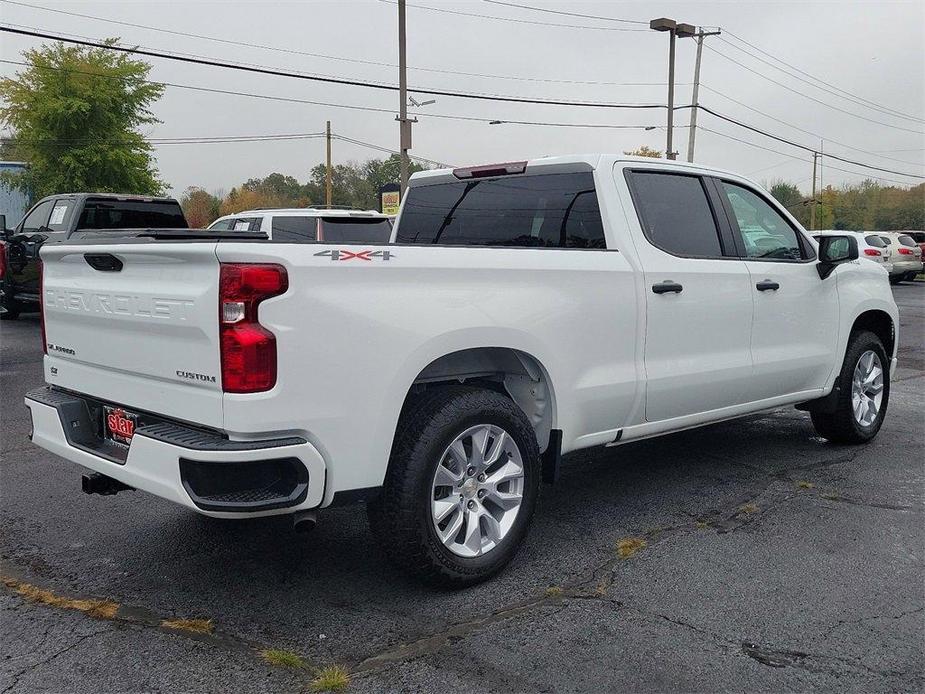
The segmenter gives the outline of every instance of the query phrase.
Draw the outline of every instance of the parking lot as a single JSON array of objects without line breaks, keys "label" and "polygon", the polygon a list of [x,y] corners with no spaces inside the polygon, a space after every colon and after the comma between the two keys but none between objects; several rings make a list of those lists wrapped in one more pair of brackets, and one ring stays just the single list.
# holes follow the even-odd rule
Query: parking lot
[{"label": "parking lot", "polygon": [[[348,691],[679,691],[756,690],[921,691],[925,684],[925,551],[923,441],[925,434],[925,282],[894,287],[901,318],[900,360],[882,433],[864,447],[834,447],[815,436],[807,414],[788,408],[662,438],[566,458],[561,482],[544,490],[527,545],[507,571],[484,585],[454,593],[428,589],[393,571],[368,533],[361,506],[324,511],[313,534],[297,535],[286,518],[233,523],[208,519],[137,491],[103,498],[80,493],[80,470],[28,443],[29,419],[21,396],[42,381],[39,324],[34,316],[1,325],[2,465],[2,558],[0,692],[297,691],[309,687],[316,667],[338,664],[352,673]],[[271,665],[259,655],[264,649],[288,650],[304,659],[304,668]],[[165,627],[162,620],[212,620],[204,632]]]}]

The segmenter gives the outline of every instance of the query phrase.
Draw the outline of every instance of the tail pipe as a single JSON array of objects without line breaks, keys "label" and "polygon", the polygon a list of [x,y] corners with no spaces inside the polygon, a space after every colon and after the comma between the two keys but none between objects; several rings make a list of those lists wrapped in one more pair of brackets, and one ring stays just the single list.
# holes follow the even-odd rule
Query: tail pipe
[{"label": "tail pipe", "polygon": [[121,491],[130,491],[135,489],[113,478],[95,472],[82,476],[81,486],[82,491],[87,494],[112,495],[116,494]]}]

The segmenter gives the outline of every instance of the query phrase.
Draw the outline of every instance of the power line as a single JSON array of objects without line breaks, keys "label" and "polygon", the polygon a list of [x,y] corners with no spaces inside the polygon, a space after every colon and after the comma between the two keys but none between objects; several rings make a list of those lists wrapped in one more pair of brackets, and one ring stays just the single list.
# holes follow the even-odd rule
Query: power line
[{"label": "power line", "polygon": [[854,105],[869,109],[882,114],[919,123],[925,123],[925,119],[906,115],[872,103],[841,91],[814,84],[803,78],[739,46],[720,37],[719,40],[753,59],[765,64],[782,73],[813,88],[845,100]]},{"label": "power line", "polygon": [[[400,154],[399,151],[378,145],[332,133],[332,137],[339,140],[387,153],[394,154]],[[410,158],[426,163],[435,165],[441,168],[452,168],[452,164],[447,164],[423,157],[409,154]]]},{"label": "power line", "polygon": [[[797,161],[808,163],[807,161],[800,158],[775,149],[769,148],[762,145],[717,131],[706,127],[702,127],[703,130],[718,136],[778,155],[788,156]],[[862,176],[866,174],[848,170],[829,164],[827,168],[858,176]],[[880,176],[876,176],[876,178],[907,186],[913,185],[906,181],[901,181]],[[789,142],[786,144],[794,144]],[[798,147],[801,145],[793,145]]]},{"label": "power line", "polygon": [[911,165],[916,166],[918,162],[911,162],[907,160],[886,156],[878,152],[859,148],[830,138],[822,134],[807,130],[801,127],[778,118],[772,115],[751,106],[705,84],[701,83],[701,87],[706,89],[723,98],[776,122],[787,126],[809,135],[823,139],[827,142],[838,145],[845,148],[872,155],[888,160]]},{"label": "power line", "polygon": [[925,179],[925,175],[911,174],[905,172],[887,169],[869,164],[852,160],[826,152],[819,152],[813,148],[787,139],[760,129],[719,113],[703,105],[699,105],[698,108],[720,119],[782,143],[787,144],[812,153],[817,153],[823,157],[866,168],[873,170],[920,179]]},{"label": "power line", "polygon": [[868,122],[894,129],[912,133],[922,135],[922,131],[910,129],[876,120],[867,117],[825,102],[778,81],[756,70],[710,46],[704,46],[710,51],[754,74],[768,81],[789,91],[826,107]]},{"label": "power line", "polygon": [[[303,51],[276,46],[239,41],[213,36],[174,30],[148,25],[123,21],[53,8],[44,7],[14,0],[0,0],[8,4],[91,20],[201,40],[205,40],[245,48],[254,48],[288,54],[380,67],[397,68],[397,63],[376,61]],[[409,70],[481,78],[546,83],[574,84],[579,85],[636,87],[649,86],[665,86],[660,82],[617,82],[590,80],[576,80],[532,77],[471,72],[424,67],[407,66]],[[76,34],[69,34],[83,38],[89,38]],[[11,26],[20,26],[7,22]],[[689,83],[677,83],[683,85]]]},{"label": "power line", "polygon": [[[223,95],[228,95],[290,103],[313,105],[342,109],[381,113],[394,113],[394,109],[344,104],[262,94],[189,85],[171,82],[148,80],[139,80],[147,84],[155,84],[169,87]],[[409,112],[410,115],[439,119],[457,120],[490,124],[494,123],[501,124],[571,128],[610,129],[640,129],[663,128],[663,126],[641,124],[631,125],[514,120],[509,119],[501,120],[494,118],[423,112]],[[0,59],[0,63],[78,74],[103,79],[124,79],[119,77],[68,68],[36,64],[19,61]]]},{"label": "power line", "polygon": [[[168,53],[129,48],[113,44],[87,41],[38,32],[0,26],[2,32],[24,35],[133,54],[145,55],[184,62],[249,72],[355,86],[392,91],[398,90],[397,86],[337,78],[325,78],[258,67],[232,64],[219,61],[173,55]],[[619,104],[573,101],[561,101],[453,92],[440,90],[408,89],[417,93],[481,100],[547,105],[605,108],[623,108],[638,109],[667,108],[661,104]],[[703,105],[698,105],[700,109],[723,120],[778,141],[812,152],[813,148],[794,142],[721,114]],[[916,178],[925,178],[919,175],[887,169],[831,154],[825,153],[825,157],[873,170]],[[687,105],[676,107],[678,109],[691,108]]]},{"label": "power line", "polygon": [[[747,41],[731,31],[724,29],[725,34],[734,38],[738,41],[765,55],[795,71],[815,81],[837,90],[858,100],[879,108],[884,109],[888,108],[874,102],[849,92],[833,84],[815,76],[793,65]],[[909,119],[921,121],[921,118],[909,115],[894,109],[886,109],[897,115],[909,118]]]},{"label": "power line", "polygon": [[[407,6],[415,9],[483,19],[489,19],[513,23],[534,25],[551,27],[606,31],[634,32],[647,31],[647,29],[641,29],[614,27],[604,27],[555,23],[532,20],[512,18],[494,15],[486,15],[455,10],[409,3]],[[378,0],[386,4],[398,4],[393,0]]]},{"label": "power line", "polygon": [[[260,74],[293,78],[311,81],[389,91],[399,91],[399,86],[352,79],[318,76],[251,65],[230,63],[211,59],[179,55],[174,53],[137,48],[131,48],[112,43],[91,41],[8,26],[0,26],[0,32],[22,35],[138,55],[142,55],[188,63]],[[616,109],[665,109],[665,104],[621,104],[617,103],[536,99],[535,98],[460,92],[422,88],[409,88],[408,92],[447,97],[508,103]]]},{"label": "power line", "polygon": [[486,3],[534,11],[547,13],[608,21],[641,25],[647,27],[643,31],[648,30],[649,25],[649,21],[623,19],[597,15],[585,14],[539,7],[517,4],[500,0],[482,0]]}]

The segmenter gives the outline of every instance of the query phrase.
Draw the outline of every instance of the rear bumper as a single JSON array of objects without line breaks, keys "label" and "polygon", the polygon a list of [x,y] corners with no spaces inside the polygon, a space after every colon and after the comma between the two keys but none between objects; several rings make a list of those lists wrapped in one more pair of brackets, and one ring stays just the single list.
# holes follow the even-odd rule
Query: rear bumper
[{"label": "rear bumper", "polygon": [[139,426],[128,449],[104,441],[100,435],[101,425],[90,400],[67,392],[45,387],[26,393],[25,402],[31,413],[32,426],[31,440],[38,446],[79,465],[117,480],[133,488],[145,491],[208,516],[238,518],[281,514],[318,507],[323,499],[326,471],[322,456],[310,443],[299,437],[272,438],[259,441],[230,441],[214,434],[163,421]]},{"label": "rear bumper", "polygon": [[920,273],[923,269],[923,263],[918,260],[900,261],[892,260],[893,268],[890,272],[891,275],[903,275],[909,272],[913,272]]}]

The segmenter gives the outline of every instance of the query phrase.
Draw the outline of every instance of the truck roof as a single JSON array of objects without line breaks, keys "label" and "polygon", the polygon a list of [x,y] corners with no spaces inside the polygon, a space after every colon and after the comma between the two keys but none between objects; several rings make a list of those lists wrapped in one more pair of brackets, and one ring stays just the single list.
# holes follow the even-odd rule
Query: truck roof
[{"label": "truck roof", "polygon": [[357,210],[349,209],[304,207],[302,208],[259,208],[243,211],[221,216],[224,217],[233,217],[250,215],[273,214],[286,214],[310,216],[328,216],[335,217],[339,216],[346,217],[354,216],[369,217],[386,217],[388,216],[375,210]]},{"label": "truck roof", "polygon": [[742,178],[741,174],[731,171],[695,163],[688,163],[675,160],[660,159],[619,154],[597,153],[541,157],[518,162],[508,162],[504,164],[488,164],[484,166],[477,165],[472,167],[433,169],[414,173],[409,182],[409,186],[431,184],[446,180],[458,180],[458,176],[453,173],[470,169],[503,167],[507,164],[524,166],[523,173],[561,173],[596,170],[604,161],[610,164],[617,162],[648,164],[656,163],[660,166],[685,170],[707,171]]},{"label": "truck roof", "polygon": [[178,202],[175,198],[170,197],[150,196],[132,194],[112,193],[92,193],[83,192],[79,193],[64,193],[49,195],[43,198],[39,202],[46,200],[67,198],[68,199],[75,199],[100,198],[118,200],[149,201],[154,202]]}]

